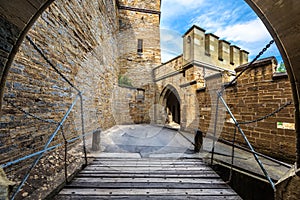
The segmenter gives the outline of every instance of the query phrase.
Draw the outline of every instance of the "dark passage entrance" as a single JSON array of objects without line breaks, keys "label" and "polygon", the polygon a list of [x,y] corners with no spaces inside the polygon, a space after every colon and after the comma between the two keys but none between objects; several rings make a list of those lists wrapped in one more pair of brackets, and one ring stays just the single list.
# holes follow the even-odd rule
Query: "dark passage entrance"
[{"label": "dark passage entrance", "polygon": [[179,95],[177,91],[173,86],[169,84],[163,90],[160,96],[160,102],[161,104],[164,108],[167,115],[166,123],[174,123],[174,122],[180,125],[181,120],[181,116],[180,111],[181,111],[180,106],[180,99]]},{"label": "dark passage entrance", "polygon": [[166,100],[167,100],[166,105],[168,113],[168,115],[170,111],[172,117],[172,121],[176,122],[176,123],[180,124],[180,104],[177,98],[174,93],[170,91],[170,94],[168,96]]}]

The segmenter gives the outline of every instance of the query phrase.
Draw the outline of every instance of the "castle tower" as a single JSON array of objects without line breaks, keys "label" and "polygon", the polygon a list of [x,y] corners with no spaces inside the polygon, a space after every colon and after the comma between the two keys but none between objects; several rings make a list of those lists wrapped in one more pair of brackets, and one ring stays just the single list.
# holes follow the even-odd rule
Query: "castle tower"
[{"label": "castle tower", "polygon": [[120,72],[120,76],[126,77],[134,87],[142,87],[149,84],[152,84],[152,69],[161,63],[160,42],[160,8],[161,0],[118,0],[119,20],[119,50]]}]

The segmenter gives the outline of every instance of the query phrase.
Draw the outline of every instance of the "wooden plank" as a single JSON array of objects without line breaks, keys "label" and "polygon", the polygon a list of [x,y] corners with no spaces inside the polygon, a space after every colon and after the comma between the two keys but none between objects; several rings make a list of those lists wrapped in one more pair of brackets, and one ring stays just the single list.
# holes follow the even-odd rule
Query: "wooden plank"
[{"label": "wooden plank", "polygon": [[[144,165],[142,164],[149,165],[195,165],[206,166],[206,164],[197,162],[191,162],[193,161],[187,162],[189,161],[178,162],[180,161],[174,162],[171,161],[167,162],[168,161],[163,162],[157,161],[150,162],[142,161],[144,162],[132,161],[125,161],[121,163],[127,164],[140,165],[138,164]],[[91,165],[96,164],[120,164],[120,161],[93,161],[93,163],[91,163]]]},{"label": "wooden plank", "polygon": [[[121,163],[124,166],[169,166],[167,165],[172,166],[208,166],[204,164],[195,163],[191,162],[187,163],[180,163],[166,162],[162,163],[158,162],[149,163],[145,162],[123,162],[125,163]],[[108,166],[119,166],[121,162],[93,162],[93,163],[88,166],[92,166],[96,165]]]},{"label": "wooden plank", "polygon": [[81,189],[85,188],[110,189],[163,189],[167,188],[174,189],[214,189],[212,190],[219,189],[226,189],[229,187],[224,183],[217,183],[213,184],[209,183],[193,183],[161,182],[116,182],[118,183],[112,182],[83,182],[75,181],[65,186],[66,189],[75,188]]},{"label": "wooden plank", "polygon": [[236,196],[236,194],[233,190],[228,188],[229,189],[88,189],[86,188],[82,189],[76,188],[74,189],[63,189],[60,193],[60,194],[65,195],[163,195],[161,196],[168,195],[176,196],[179,195],[190,195],[195,196],[193,195],[202,196],[209,196],[207,195],[213,196],[211,195],[218,196]]},{"label": "wooden plank", "polygon": [[162,176],[167,175],[196,175],[200,176],[211,175],[213,174],[218,176],[215,172],[210,170],[208,171],[160,171],[158,170],[150,172],[136,171],[114,171],[116,170],[108,171],[91,171],[93,170],[88,171],[84,170],[85,171],[82,171],[78,174],[94,174],[98,176],[100,175],[107,174],[127,174],[125,175],[132,174],[133,176],[136,175],[158,175]]},{"label": "wooden plank", "polygon": [[130,159],[108,159],[110,158],[101,159],[97,159],[77,175],[75,179],[63,189],[55,199],[134,199],[138,200],[147,198],[156,199],[206,199],[210,200],[229,199],[241,199],[211,168],[207,166],[199,159],[179,159],[175,160],[169,159],[138,159],[134,158]]},{"label": "wooden plank", "polygon": [[181,159],[163,158],[126,158],[128,159],[120,158],[95,158],[94,156],[93,161],[126,161],[130,161],[147,162],[180,162],[192,162],[203,163],[203,161],[202,159],[192,158],[188,159],[188,158]]},{"label": "wooden plank", "polygon": [[188,178],[159,178],[161,177],[155,178],[121,178],[123,177],[115,178],[103,178],[103,177],[95,179],[96,178],[77,177],[76,177],[72,180],[72,184],[74,182],[112,182],[118,183],[127,182],[166,182],[189,183],[208,183],[212,184],[217,183],[223,183],[225,182],[221,179],[203,178],[200,179],[198,178],[192,178],[194,177]]},{"label": "wooden plank", "polygon": [[123,199],[130,200],[139,200],[146,199],[165,200],[180,200],[184,199],[195,200],[203,199],[208,200],[243,200],[238,196],[207,196],[203,195],[199,196],[195,195],[194,196],[190,195],[182,195],[170,196],[172,195],[166,196],[144,195],[145,196],[139,195],[126,195],[128,196],[122,195],[116,196],[110,195],[104,196],[96,195],[98,196],[79,195],[81,196],[71,195],[73,196],[65,195],[59,195],[59,196],[54,199],[57,200],[97,200],[101,199],[106,200],[116,200],[114,199],[123,200]]},{"label": "wooden plank", "polygon": [[107,159],[94,159],[93,162],[121,162],[119,161],[126,162],[144,162],[153,163],[157,162],[162,163],[179,163],[192,162],[196,163],[203,164],[203,161],[199,159],[163,159],[147,158],[135,159],[137,158],[131,159],[127,158],[123,159],[105,158]]},{"label": "wooden plank", "polygon": [[212,179],[217,178],[219,179],[220,178],[217,174],[213,173],[194,174],[184,173],[182,172],[181,174],[175,173],[162,174],[160,173],[154,174],[153,172],[152,174],[146,173],[139,173],[135,174],[129,173],[87,173],[81,172],[81,173],[76,176],[78,177],[82,177],[99,178],[103,177],[103,178],[107,177],[112,178],[196,178],[194,179],[208,178]]},{"label": "wooden plank", "polygon": [[203,161],[198,159],[153,159],[149,158],[151,159],[125,159],[127,160],[121,159],[93,159],[93,162],[117,162],[121,161],[126,162],[150,162],[171,163],[189,163],[193,162],[194,163],[203,164]]},{"label": "wooden plank", "polygon": [[95,167],[93,166],[89,166],[84,169],[86,171],[125,171],[181,171],[185,170],[190,171],[200,171],[198,172],[204,171],[211,170],[210,168],[206,167],[175,167],[164,167],[158,166],[152,167],[154,166],[144,167],[129,167],[117,166],[113,167],[99,166]]}]

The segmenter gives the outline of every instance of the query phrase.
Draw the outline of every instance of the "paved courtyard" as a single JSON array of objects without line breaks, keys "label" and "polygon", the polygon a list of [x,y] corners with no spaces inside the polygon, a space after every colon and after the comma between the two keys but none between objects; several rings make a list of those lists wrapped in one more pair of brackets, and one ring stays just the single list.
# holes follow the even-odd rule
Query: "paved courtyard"
[{"label": "paved courtyard", "polygon": [[[191,133],[174,130],[160,126],[145,124],[141,124],[137,125],[117,125],[105,131],[101,132],[100,143],[101,151],[91,151],[92,137],[89,137],[87,142],[90,157],[106,157],[110,158],[114,157],[143,158],[201,158],[205,161],[210,162],[211,151],[212,147],[212,140],[208,138],[204,138],[202,150],[200,153],[193,153],[194,145],[193,147],[194,134]],[[248,152],[239,149],[235,149],[235,153],[234,166],[243,169],[254,174],[262,175],[262,173],[252,154]],[[231,154],[232,150],[231,146],[218,142],[217,141],[215,148],[214,162],[228,166],[231,162]],[[261,160],[269,174],[273,179],[277,180],[287,172],[289,168],[280,164],[270,161],[260,157]]]}]

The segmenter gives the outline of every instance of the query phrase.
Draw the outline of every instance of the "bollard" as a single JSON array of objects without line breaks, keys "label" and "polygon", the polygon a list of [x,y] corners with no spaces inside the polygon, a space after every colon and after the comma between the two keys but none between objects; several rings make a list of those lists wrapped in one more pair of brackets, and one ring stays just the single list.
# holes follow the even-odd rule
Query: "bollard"
[{"label": "bollard", "polygon": [[100,149],[100,137],[101,129],[98,129],[93,132],[92,145],[92,151],[99,151]]},{"label": "bollard", "polygon": [[203,144],[203,135],[202,131],[201,131],[197,129],[195,131],[194,146],[194,151],[196,152],[200,152],[201,148]]}]

